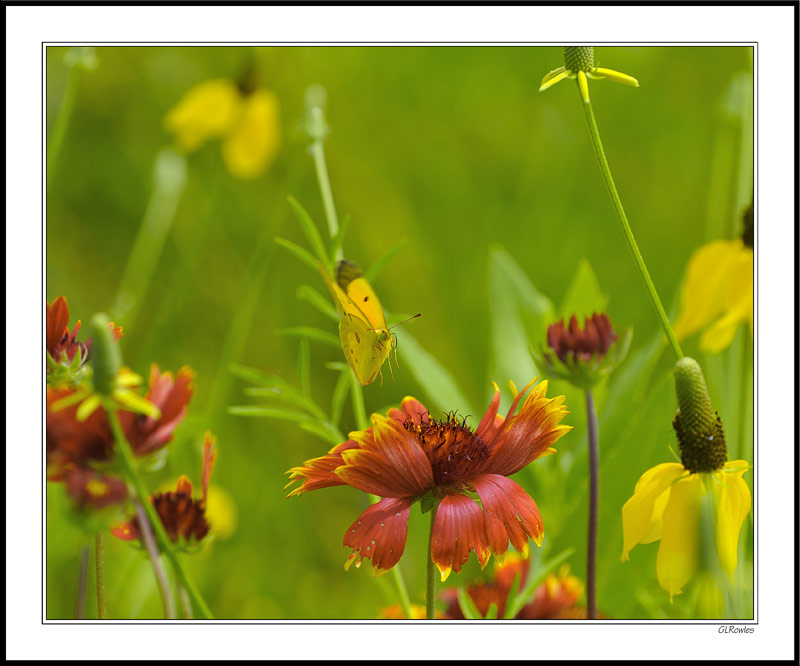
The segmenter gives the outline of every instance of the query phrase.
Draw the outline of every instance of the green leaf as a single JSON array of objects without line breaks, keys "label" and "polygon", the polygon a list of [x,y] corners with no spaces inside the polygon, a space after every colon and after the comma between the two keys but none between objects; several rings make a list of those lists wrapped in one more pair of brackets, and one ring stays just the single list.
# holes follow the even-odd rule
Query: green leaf
[{"label": "green leaf", "polygon": [[471,414],[478,413],[471,409],[469,402],[459,389],[452,375],[406,331],[397,330],[398,342],[397,350],[403,361],[404,367],[407,366],[428,399],[428,403],[445,412],[456,410],[464,414]]},{"label": "green leaf", "polygon": [[299,412],[273,407],[267,407],[252,405],[245,405],[243,406],[234,406],[228,407],[227,412],[234,415],[241,416],[263,418],[269,418],[292,421],[299,423],[309,422],[311,418],[307,415]]},{"label": "green leaf", "polygon": [[297,288],[297,297],[308,302],[321,312],[333,320],[339,322],[340,318],[335,308],[328,299],[324,297],[312,287],[307,285],[303,285]]},{"label": "green leaf", "polygon": [[514,599],[516,599],[521,581],[521,574],[519,571],[515,576],[515,577],[506,600],[506,604],[503,615],[504,619],[514,619],[514,616],[509,614],[512,609]]},{"label": "green leaf", "polygon": [[341,343],[338,337],[326,331],[313,327],[290,327],[292,328],[278,329],[279,334],[295,337],[299,337],[322,342],[337,347],[341,347]]},{"label": "green leaf", "polygon": [[308,421],[300,423],[300,428],[319,437],[323,440],[333,445],[341,443],[347,439],[339,430],[329,423],[324,421]]},{"label": "green leaf", "polygon": [[288,200],[294,211],[300,223],[309,244],[319,260],[327,268],[331,268],[331,262],[328,256],[322,239],[314,223],[305,208],[293,197],[289,195]]},{"label": "green leaf", "polygon": [[374,281],[385,267],[391,260],[407,243],[407,239],[402,239],[394,246],[375,262],[372,265],[369,269],[365,271],[365,278],[370,282]]},{"label": "green leaf", "polygon": [[497,603],[491,602],[486,614],[483,619],[490,620],[497,619],[498,613],[498,608]]},{"label": "green leaf", "polygon": [[502,384],[511,378],[520,388],[539,374],[529,351],[529,345],[544,338],[547,327],[554,320],[554,309],[550,300],[540,293],[512,257],[500,245],[494,245],[489,252],[489,296],[491,357],[490,368],[490,378]]},{"label": "green leaf", "polygon": [[292,388],[292,391],[286,391],[276,387],[252,387],[244,389],[244,394],[248,396],[260,397],[285,403],[292,406],[300,408],[316,418],[325,419],[326,415],[319,407],[296,389]]},{"label": "green leaf", "polygon": [[601,313],[605,311],[609,300],[608,295],[601,291],[597,278],[588,260],[583,257],[578,263],[576,270],[573,276],[559,310],[561,318],[568,320],[574,313],[581,324],[584,318],[595,313]]},{"label": "green leaf", "polygon": [[[331,404],[331,422],[336,425],[340,422],[346,398],[350,389],[351,383],[349,375],[345,372],[341,372],[337,380],[333,393]],[[345,369],[349,372],[349,368],[345,365]]]},{"label": "green leaf", "polygon": [[298,375],[301,394],[311,401],[310,388],[311,383],[310,374],[310,347],[307,339],[302,339],[300,345],[298,357]]},{"label": "green leaf", "polygon": [[521,610],[526,605],[532,601],[537,589],[550,573],[554,570],[565,560],[572,555],[575,549],[570,547],[566,549],[553,559],[531,572],[535,575],[530,576],[524,589],[514,599],[514,601],[509,606],[507,602],[507,611],[506,618],[514,618]]},{"label": "green leaf", "polygon": [[285,248],[296,257],[315,271],[318,271],[318,263],[310,253],[300,246],[288,240],[278,237],[274,238],[275,243]]},{"label": "green leaf", "polygon": [[467,620],[478,620],[482,618],[475,604],[464,587],[459,587],[457,590],[458,603],[462,613]]}]

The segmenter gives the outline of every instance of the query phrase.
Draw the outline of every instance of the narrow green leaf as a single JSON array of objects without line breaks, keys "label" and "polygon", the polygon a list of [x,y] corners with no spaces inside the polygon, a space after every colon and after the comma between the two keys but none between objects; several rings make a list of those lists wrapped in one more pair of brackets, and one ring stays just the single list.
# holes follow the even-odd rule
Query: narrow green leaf
[{"label": "narrow green leaf", "polygon": [[474,414],[479,413],[472,410],[469,402],[459,389],[457,383],[449,372],[406,331],[397,329],[398,343],[397,350],[403,362],[401,367],[408,367],[427,398],[429,407],[433,406],[445,412],[456,410],[463,414]]},{"label": "narrow green leaf", "polygon": [[407,243],[407,239],[402,239],[375,262],[372,265],[364,274],[367,280],[371,282],[375,280],[380,273],[391,260]]},{"label": "narrow green leaf", "polygon": [[321,421],[308,421],[300,423],[300,428],[319,437],[330,444],[339,444],[347,439],[340,431],[329,423]]},{"label": "narrow green leaf", "polygon": [[330,268],[331,264],[321,237],[315,225],[310,216],[303,206],[293,197],[289,195],[288,200],[294,211],[300,223],[304,233],[313,251],[324,266]]},{"label": "narrow green leaf", "polygon": [[519,571],[515,576],[514,580],[508,594],[504,611],[503,619],[514,619],[514,616],[509,614],[512,609],[513,601],[516,597],[521,583],[521,574]]},{"label": "narrow green leaf", "polygon": [[325,419],[327,415],[316,404],[305,396],[301,394],[299,390],[293,388],[291,391],[285,391],[276,387],[269,388],[265,387],[252,387],[244,389],[244,394],[249,396],[260,397],[284,403],[301,409],[313,416],[320,419]]},{"label": "narrow green leaf", "polygon": [[553,559],[533,571],[524,589],[516,597],[508,608],[506,617],[511,618],[515,617],[523,607],[532,601],[537,589],[544,581],[548,575],[570,556],[572,555],[575,549],[571,547],[566,549]]},{"label": "narrow green leaf", "polygon": [[458,603],[462,613],[467,620],[478,620],[482,618],[475,604],[464,587],[459,587],[457,590]]},{"label": "narrow green leaf", "polygon": [[328,299],[324,297],[312,287],[307,285],[303,285],[297,288],[297,297],[308,302],[321,312],[333,320],[339,322],[340,318],[335,308]]},{"label": "narrow green leaf", "polygon": [[234,363],[231,363],[227,365],[230,372],[241,379],[256,384],[267,387],[275,386],[277,378],[274,374],[269,373],[253,368]]},{"label": "narrow green leaf", "polygon": [[497,619],[498,613],[498,607],[496,603],[492,602],[489,607],[486,614],[483,619],[490,620]]},{"label": "narrow green leaf", "polygon": [[274,238],[275,243],[285,248],[297,258],[315,271],[318,271],[318,263],[310,253],[300,246],[288,240],[278,237]]},{"label": "narrow green leaf", "polygon": [[583,258],[579,261],[559,310],[561,318],[567,319],[574,313],[582,324],[585,317],[590,316],[595,312],[600,313],[605,311],[609,300],[608,295],[601,291],[596,275],[587,259]]},{"label": "narrow green leaf", "polygon": [[529,345],[545,338],[547,326],[554,320],[554,309],[550,300],[540,293],[512,257],[500,245],[494,245],[489,252],[489,309],[491,357],[489,378],[503,385],[511,378],[520,388],[539,374],[529,351]]},{"label": "narrow green leaf", "polygon": [[297,412],[274,407],[267,407],[252,405],[245,405],[243,406],[232,406],[227,409],[228,413],[235,415],[241,416],[263,418],[271,418],[291,421],[299,423],[309,422],[310,417],[305,414]]},{"label": "narrow green leaf", "polygon": [[284,335],[304,338],[321,342],[337,347],[341,347],[341,343],[338,337],[326,331],[313,327],[290,327],[292,328],[279,329],[278,333]]}]

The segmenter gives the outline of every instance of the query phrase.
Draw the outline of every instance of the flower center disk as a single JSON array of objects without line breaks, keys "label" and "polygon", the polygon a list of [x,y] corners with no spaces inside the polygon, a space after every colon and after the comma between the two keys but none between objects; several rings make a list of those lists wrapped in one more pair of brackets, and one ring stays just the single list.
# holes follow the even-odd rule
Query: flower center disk
[{"label": "flower center disk", "polygon": [[464,419],[459,419],[455,414],[451,414],[441,420],[432,419],[418,424],[408,419],[404,424],[405,429],[412,433],[425,453],[432,467],[434,481],[437,486],[453,486],[460,487],[481,471],[489,456],[489,449],[484,441],[465,425]]}]

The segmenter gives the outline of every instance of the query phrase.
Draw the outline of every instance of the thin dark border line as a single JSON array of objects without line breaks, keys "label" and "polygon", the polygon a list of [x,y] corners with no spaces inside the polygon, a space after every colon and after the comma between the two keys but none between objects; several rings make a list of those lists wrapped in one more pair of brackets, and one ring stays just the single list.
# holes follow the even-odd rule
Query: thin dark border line
[{"label": "thin dark border line", "polygon": [[[500,47],[505,44],[522,44],[534,47],[543,44],[581,44],[585,42],[493,42],[489,41],[411,42],[253,42],[246,41],[230,42],[57,42],[42,41],[41,65],[42,75],[41,103],[42,107],[42,133],[40,139],[42,162],[42,176],[41,187],[42,197],[41,220],[42,244],[42,291],[45,301],[45,250],[46,240],[44,223],[46,203],[44,172],[46,129],[46,50],[52,44],[88,44],[92,45],[127,44],[138,46],[157,44],[185,44],[210,45],[245,44],[313,44],[317,46],[328,44],[346,44],[354,47],[372,45],[399,44],[423,44],[433,46],[440,44],[473,44]],[[144,620],[108,621],[94,620],[48,620],[45,615],[46,575],[45,549],[46,541],[45,493],[46,473],[42,478],[42,572],[41,625],[95,626],[143,624],[150,625],[198,624],[223,626],[228,625],[338,625],[386,625],[385,619],[318,621],[313,619],[303,620],[274,620],[252,621],[224,620],[184,620],[178,621],[162,620],[158,621]],[[659,621],[641,620],[619,621],[606,620],[580,623],[542,620],[516,621],[499,620],[495,621],[471,621],[467,620],[445,621],[393,620],[389,625],[427,625],[438,626],[442,624],[469,625],[532,625],[591,626],[599,625],[630,626],[648,625],[663,626],[758,626],[760,595],[758,564],[760,560],[758,532],[760,523],[755,515],[754,524],[756,560],[754,564],[755,601],[754,619],[749,621],[722,620],[689,621],[677,620]],[[646,46],[652,44],[690,44],[701,47],[708,44],[738,45],[753,48],[754,62],[754,103],[753,125],[756,147],[754,167],[759,164],[759,134],[758,125],[759,67],[758,52],[759,42],[723,41],[697,42],[638,42],[632,41],[598,42],[592,44],[614,45],[619,44],[638,44]],[[758,435],[758,380],[760,369],[756,361],[754,379],[754,467],[756,463]],[[795,51],[797,51],[798,21],[797,3],[792,2],[765,3],[761,5],[795,6]],[[798,533],[797,529],[798,517],[796,513],[795,547],[795,580],[800,569],[797,554]],[[754,492],[757,505],[760,486],[760,464],[755,471],[756,481]],[[795,440],[800,439],[800,415],[795,410]],[[800,195],[795,187],[795,222],[800,210]],[[41,315],[41,343],[44,348],[45,312],[42,308]],[[798,71],[795,67],[795,111],[798,109]],[[796,463],[797,454],[795,449],[795,500],[798,495],[798,469]],[[798,246],[796,238],[795,251],[795,285],[798,277]],[[800,633],[795,632],[795,649],[796,657],[800,647]],[[43,388],[40,402],[43,415],[46,384],[43,380]],[[40,453],[42,468],[44,470],[44,431]],[[795,378],[796,396],[800,371],[795,363]],[[798,350],[798,324],[795,316],[795,346]],[[757,294],[758,260],[754,267],[754,278]],[[799,150],[796,142],[795,149],[795,174],[797,170]],[[755,360],[759,358],[757,336],[754,342]],[[756,312],[755,329],[758,333],[758,299],[756,299]],[[759,174],[756,168],[755,191],[759,191]],[[795,589],[795,608],[797,612],[800,596]],[[796,289],[795,294],[795,315],[798,310],[798,293]],[[758,248],[758,225],[755,224],[756,248]],[[797,136],[798,116],[795,112],[795,138]],[[45,376],[44,357],[41,358],[42,377]],[[745,2],[736,4],[754,6],[758,4]],[[753,206],[757,221],[757,207]],[[51,4],[47,3],[20,3],[25,4]],[[672,5],[677,3],[663,3]]]},{"label": "thin dark border line", "polygon": [[[654,0],[650,2],[606,2],[602,6],[646,8],[652,6],[706,6],[737,7],[784,6],[797,6],[796,2],[785,0],[766,0],[762,3],[744,0],[729,0],[723,3],[701,2],[686,0]],[[278,3],[267,5],[262,2],[242,0],[224,3],[207,0],[196,0],[191,6],[226,8],[232,6],[257,7],[283,7],[306,6],[343,7],[360,9],[365,6],[353,2],[339,4],[309,0],[300,0],[290,3]],[[587,2],[576,0],[553,0],[549,2],[533,3],[522,0],[501,0],[495,3],[471,0],[463,0],[456,6],[465,7],[520,7],[543,6],[550,7],[573,6],[587,6]],[[146,1],[122,2],[88,2],[84,1],[70,3],[70,6],[113,7],[122,6],[157,6],[180,7],[182,3],[174,2]],[[373,7],[416,6],[449,8],[455,5],[443,2],[433,3],[416,0],[399,1],[395,0],[366,6]],[[40,2],[33,0],[12,0],[4,3],[9,6],[65,6],[62,2],[47,0]]]}]

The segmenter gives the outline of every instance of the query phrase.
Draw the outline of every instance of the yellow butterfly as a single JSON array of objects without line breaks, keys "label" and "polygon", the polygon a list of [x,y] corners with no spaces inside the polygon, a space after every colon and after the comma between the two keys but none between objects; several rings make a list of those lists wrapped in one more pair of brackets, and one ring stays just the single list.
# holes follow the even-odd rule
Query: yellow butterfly
[{"label": "yellow butterfly", "polygon": [[321,265],[321,271],[335,302],[340,316],[339,334],[345,358],[362,386],[372,383],[381,371],[381,367],[395,345],[394,335],[388,330],[384,313],[377,295],[356,264],[343,258],[336,265],[336,282]]}]

